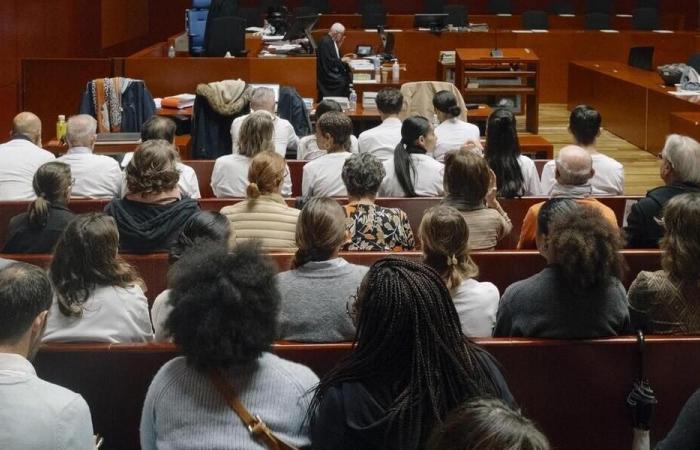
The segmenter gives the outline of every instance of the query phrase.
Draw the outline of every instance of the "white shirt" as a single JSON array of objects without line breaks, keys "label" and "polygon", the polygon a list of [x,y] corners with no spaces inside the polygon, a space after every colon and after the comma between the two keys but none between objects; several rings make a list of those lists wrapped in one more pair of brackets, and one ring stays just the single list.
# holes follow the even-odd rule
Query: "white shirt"
[{"label": "white shirt", "polygon": [[[595,173],[589,182],[592,187],[592,195],[623,195],[624,187],[624,168],[622,164],[602,153],[591,154],[592,160],[592,166]],[[555,183],[555,177],[556,165],[554,160],[546,163],[543,169],[541,177],[541,193],[544,195],[550,195]]]},{"label": "white shirt", "polygon": [[525,196],[534,196],[541,195],[540,190],[540,180],[538,172],[534,162],[528,157],[524,155],[519,155],[518,161],[524,182],[523,187]]},{"label": "white shirt", "polygon": [[[311,134],[300,139],[297,150],[296,159],[299,160],[313,160],[328,153],[326,152],[328,151],[319,149],[315,135]],[[358,152],[358,139],[352,134],[350,138],[351,143],[350,148],[350,152],[354,154]]]},{"label": "white shirt", "polygon": [[[274,128],[274,132],[273,139],[275,148],[275,152],[284,157],[288,148],[296,151],[299,139],[296,135],[293,127],[290,122],[275,115],[273,118]],[[231,133],[233,148],[232,150],[234,154],[239,152],[238,142],[238,138],[243,121],[249,116],[247,115],[242,115],[233,120],[231,127]]]},{"label": "white shirt", "polygon": [[489,282],[479,282],[473,279],[468,279],[463,281],[457,288],[452,291],[452,298],[462,326],[462,330],[465,335],[471,337],[491,337],[493,328],[496,321],[496,315],[500,298],[498,288],[493,284]]},{"label": "white shirt", "polygon": [[[248,178],[248,174],[251,158],[238,154],[220,156],[216,159],[212,173],[211,182],[212,189],[215,196],[221,198],[246,198],[246,189],[249,183]],[[290,196],[292,192],[292,183],[288,165],[282,187],[282,196]]]},{"label": "white shirt", "polygon": [[121,194],[123,176],[118,162],[109,156],[93,154],[91,149],[84,147],[74,147],[69,149],[65,155],[56,160],[70,165],[72,177],[75,181],[71,193],[71,197],[96,198],[112,198],[117,197]]},{"label": "white shirt", "polygon": [[89,407],[81,395],[38,378],[34,368],[28,360],[19,354],[7,353],[0,353],[0,441],[0,449],[19,449],[94,450],[95,444]]},{"label": "white shirt", "polygon": [[155,342],[166,342],[171,341],[171,338],[165,330],[165,323],[169,315],[173,308],[171,304],[169,303],[170,289],[166,289],[157,296],[151,308],[151,317],[155,334]]},{"label": "white shirt", "polygon": [[6,143],[0,145],[0,201],[15,200],[32,200],[37,198],[32,186],[34,174],[40,166],[55,159],[53,154],[37,146],[25,138],[15,138]]},{"label": "white shirt", "polygon": [[369,152],[382,161],[386,161],[393,156],[395,148],[401,140],[401,131],[402,123],[400,119],[396,117],[389,117],[383,121],[380,125],[365,131],[360,134],[358,139],[359,151],[361,153]]},{"label": "white shirt", "polygon": [[352,154],[349,152],[337,152],[324,155],[304,165],[303,169],[302,188],[302,195],[310,197],[319,196],[331,197],[338,196],[347,196],[347,191],[341,176],[344,163]]},{"label": "white shirt", "polygon": [[[176,162],[176,167],[180,174],[178,182],[178,186],[182,194],[194,199],[200,199],[201,197],[197,175],[193,168],[180,162]],[[121,164],[122,168],[125,168],[133,157],[133,152],[129,152],[124,154]],[[124,197],[127,193],[127,188],[125,174],[122,184],[121,196]]]},{"label": "white shirt", "polygon": [[[426,196],[431,197],[444,195],[443,183],[444,165],[426,154],[410,154],[415,168],[415,177],[412,176],[415,191],[418,196]],[[386,173],[386,175],[380,186],[378,194],[382,197],[405,197],[406,195],[395,174],[394,161],[393,157],[383,163]]]},{"label": "white shirt", "polygon": [[447,152],[454,150],[458,150],[468,139],[480,140],[480,132],[478,126],[468,123],[456,117],[444,121],[434,129],[437,140],[436,146],[433,153],[434,158],[442,163]]},{"label": "white shirt", "polygon": [[90,294],[84,305],[82,317],[67,316],[60,312],[56,298],[50,308],[43,342],[106,342],[113,343],[146,342],[153,340],[153,334],[148,307],[148,302],[141,288],[135,284],[124,288],[113,286],[98,286]]}]

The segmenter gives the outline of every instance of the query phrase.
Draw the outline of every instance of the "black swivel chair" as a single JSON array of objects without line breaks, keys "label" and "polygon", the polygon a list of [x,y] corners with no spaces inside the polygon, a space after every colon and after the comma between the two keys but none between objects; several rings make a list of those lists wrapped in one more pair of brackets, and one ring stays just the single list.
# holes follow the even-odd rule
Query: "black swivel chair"
[{"label": "black swivel chair", "polygon": [[442,13],[444,8],[444,0],[424,0],[424,12],[428,14]]},{"label": "black swivel chair", "polygon": [[246,20],[247,27],[263,27],[263,15],[261,10],[257,8],[249,7],[242,7],[238,9],[237,16],[242,18]]},{"label": "black swivel chair", "polygon": [[248,53],[245,47],[245,30],[247,26],[244,18],[232,16],[234,17],[223,17],[212,20],[208,25],[207,38],[204,43],[205,47],[205,56],[218,57],[225,56],[228,51],[233,56],[244,56]]},{"label": "black swivel chair", "polygon": [[386,25],[386,21],[387,13],[386,9],[383,5],[374,3],[367,3],[361,8],[362,20],[362,28],[367,29],[372,29]]},{"label": "black swivel chair", "polygon": [[512,14],[512,4],[511,0],[489,0],[488,5],[488,10],[490,14]]},{"label": "black swivel chair", "polygon": [[651,71],[653,70],[653,63],[654,47],[632,47],[629,52],[628,65],[641,69]]},{"label": "black swivel chair", "polygon": [[527,30],[538,29],[549,29],[548,14],[544,11],[532,10],[523,12],[522,17],[522,28]]},{"label": "black swivel chair", "polygon": [[610,14],[600,13],[589,13],[585,15],[585,30],[602,30],[611,29],[612,20]]},{"label": "black swivel chair", "polygon": [[550,11],[554,14],[575,14],[575,8],[573,4],[568,0],[560,0],[553,3]]},{"label": "black swivel chair", "polygon": [[700,53],[694,53],[688,60],[687,65],[688,65],[694,68],[699,74],[700,72]]},{"label": "black swivel chair", "polygon": [[637,30],[650,31],[659,28],[659,22],[658,11],[654,8],[638,8],[633,11],[633,16],[632,21],[633,29]]},{"label": "black swivel chair", "polygon": [[596,12],[609,14],[613,14],[614,8],[614,0],[587,0],[586,5],[586,13],[591,13]]},{"label": "black swivel chair", "polygon": [[467,9],[465,5],[457,4],[451,4],[449,5],[445,5],[443,9],[444,13],[448,14],[448,18],[447,23],[452,25],[456,27],[463,27],[468,25],[468,14]]}]

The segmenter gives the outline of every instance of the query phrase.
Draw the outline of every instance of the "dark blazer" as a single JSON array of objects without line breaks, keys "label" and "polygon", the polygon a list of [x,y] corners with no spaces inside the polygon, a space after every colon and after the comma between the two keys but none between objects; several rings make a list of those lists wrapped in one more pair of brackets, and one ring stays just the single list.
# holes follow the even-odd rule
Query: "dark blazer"
[{"label": "dark blazer", "polygon": [[46,226],[38,229],[30,227],[27,213],[20,214],[10,219],[9,227],[8,238],[2,251],[4,253],[52,253],[56,243],[67,226],[76,215],[64,205],[55,204],[50,206]]},{"label": "dark blazer", "polygon": [[351,80],[351,73],[349,67],[342,60],[336,52],[335,45],[330,35],[327,34],[321,38],[318,44],[317,53],[317,84],[319,99],[329,96],[347,97],[349,94],[349,87]]}]

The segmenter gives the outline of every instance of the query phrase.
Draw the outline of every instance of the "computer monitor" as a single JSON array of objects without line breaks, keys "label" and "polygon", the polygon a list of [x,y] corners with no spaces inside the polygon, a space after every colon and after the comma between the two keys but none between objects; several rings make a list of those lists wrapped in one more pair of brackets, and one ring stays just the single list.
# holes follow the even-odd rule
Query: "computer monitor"
[{"label": "computer monitor", "polygon": [[436,13],[432,14],[414,14],[414,28],[429,28],[432,30],[440,30],[444,29],[447,25],[449,15],[445,13]]},{"label": "computer monitor", "polygon": [[317,15],[301,16],[295,18],[284,37],[284,39],[289,41],[299,39],[307,38],[311,40],[311,31],[317,22],[321,14],[315,14]]}]

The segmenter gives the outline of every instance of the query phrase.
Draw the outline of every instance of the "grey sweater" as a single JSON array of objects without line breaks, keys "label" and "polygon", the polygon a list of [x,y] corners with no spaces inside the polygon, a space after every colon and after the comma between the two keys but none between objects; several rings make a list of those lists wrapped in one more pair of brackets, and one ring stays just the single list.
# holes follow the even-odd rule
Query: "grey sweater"
[{"label": "grey sweater", "polygon": [[310,262],[297,269],[277,274],[277,280],[282,299],[280,311],[278,337],[285,340],[315,342],[332,342],[353,340],[356,331],[347,312],[347,304],[355,294],[364,276],[368,272],[368,267],[351,264],[340,257],[332,260],[320,262]]},{"label": "grey sweater", "polygon": [[627,332],[630,321],[625,289],[616,277],[605,287],[577,296],[572,295],[561,276],[556,266],[548,266],[540,272],[524,280],[515,283],[507,288],[500,301],[493,335],[497,337],[502,336],[514,336],[565,339],[609,337]]},{"label": "grey sweater", "polygon": [[[206,375],[187,365],[185,357],[178,357],[168,362],[158,371],[147,392],[141,420],[140,436],[142,450],[211,449],[262,450],[264,446],[253,439],[239,418],[229,407]],[[310,446],[308,427],[303,422],[312,395],[308,392],[318,381],[318,377],[307,367],[280,358],[270,353],[263,353],[261,357],[249,365],[235,367],[226,371],[227,379],[232,383],[240,401],[254,415],[259,415],[276,436],[290,444],[302,448]]]}]

